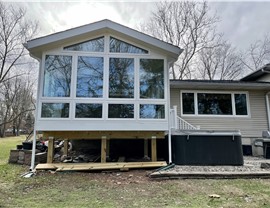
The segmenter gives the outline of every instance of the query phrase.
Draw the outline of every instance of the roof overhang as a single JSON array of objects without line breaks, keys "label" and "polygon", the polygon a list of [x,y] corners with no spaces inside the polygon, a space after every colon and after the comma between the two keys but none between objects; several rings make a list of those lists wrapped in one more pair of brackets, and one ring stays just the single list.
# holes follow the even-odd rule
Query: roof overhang
[{"label": "roof overhang", "polygon": [[32,56],[40,59],[44,50],[49,50],[55,48],[60,45],[67,44],[75,39],[83,39],[88,37],[106,33],[110,33],[127,39],[135,41],[142,45],[145,45],[146,47],[153,48],[167,54],[167,56],[176,61],[183,50],[177,46],[167,43],[158,39],[135,30],[106,19],[101,21],[89,24],[74,28],[64,31],[56,33],[46,36],[31,40],[24,44],[24,45],[29,51]]},{"label": "roof overhang", "polygon": [[170,87],[173,88],[192,90],[263,90],[270,91],[270,83],[262,82],[254,82],[234,81],[221,81],[217,80],[213,81],[199,80],[170,80]]},{"label": "roof overhang", "polygon": [[253,72],[246,76],[241,79],[241,81],[255,81],[261,77],[266,74],[269,74],[270,72],[270,64],[267,64],[258,70],[254,72]]}]

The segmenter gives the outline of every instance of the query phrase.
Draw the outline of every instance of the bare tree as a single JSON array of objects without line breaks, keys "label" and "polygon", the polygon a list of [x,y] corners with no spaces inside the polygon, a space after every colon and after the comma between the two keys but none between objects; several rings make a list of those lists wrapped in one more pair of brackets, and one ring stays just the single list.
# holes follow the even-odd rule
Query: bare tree
[{"label": "bare tree", "polygon": [[[38,27],[38,24],[26,19],[25,17],[26,13],[26,10],[16,7],[9,3],[4,3],[0,1],[0,84],[5,81],[8,75],[16,66],[25,64],[25,59],[26,54],[25,49],[23,45],[27,40],[31,39],[36,32]],[[13,78],[13,76],[9,76],[9,78]]]},{"label": "bare tree", "polygon": [[245,66],[247,73],[248,71],[251,72],[257,70],[266,64],[270,63],[270,39],[269,35],[265,35],[263,39],[261,40],[257,40],[253,43],[251,44],[246,53],[244,53],[242,57],[242,61]]},{"label": "bare tree", "polygon": [[223,41],[223,42],[215,44],[218,46],[211,48],[205,48],[200,51],[198,60],[197,67],[199,73],[199,77],[203,79],[216,80],[233,80],[239,78],[239,77],[242,72],[243,67],[240,55],[237,51],[236,48],[232,47],[229,43]]},{"label": "bare tree", "polygon": [[207,2],[183,1],[179,1],[177,2],[161,2],[157,4],[157,11],[153,12],[149,22],[141,25],[141,30],[153,36],[170,43],[178,46],[184,49],[183,53],[181,54],[172,71],[172,77],[175,79],[191,78],[194,67],[198,53],[205,48],[214,47],[215,39],[220,37],[216,32],[215,27],[219,19],[216,15],[210,16],[209,9]]},{"label": "bare tree", "polygon": [[26,77],[17,76],[12,79],[7,79],[2,85],[0,93],[0,98],[2,98],[1,103],[4,104],[2,109],[1,109],[3,116],[0,122],[0,128],[1,132],[0,136],[5,136],[5,131],[8,124],[14,126],[14,133],[18,133],[22,122],[26,117],[27,113],[32,111],[35,109],[33,95],[33,84],[30,79]]}]

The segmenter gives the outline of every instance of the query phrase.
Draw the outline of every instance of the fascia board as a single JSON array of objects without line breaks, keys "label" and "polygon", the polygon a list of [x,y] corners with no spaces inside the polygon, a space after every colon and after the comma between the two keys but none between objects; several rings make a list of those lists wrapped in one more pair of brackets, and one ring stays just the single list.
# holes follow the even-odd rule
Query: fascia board
[{"label": "fascia board", "polygon": [[174,88],[187,89],[191,90],[193,89],[195,90],[200,89],[204,90],[208,89],[215,90],[215,89],[222,90],[241,90],[239,89],[246,90],[270,90],[270,83],[256,83],[252,82],[234,83],[209,83],[201,82],[179,81],[181,82],[174,81],[170,81],[170,88]]}]

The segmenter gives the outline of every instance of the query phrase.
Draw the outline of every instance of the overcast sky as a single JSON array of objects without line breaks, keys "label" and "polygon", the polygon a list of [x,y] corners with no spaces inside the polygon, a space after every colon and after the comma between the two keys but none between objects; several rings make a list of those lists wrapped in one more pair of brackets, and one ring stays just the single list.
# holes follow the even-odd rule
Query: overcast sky
[{"label": "overcast sky", "polygon": [[[108,19],[133,28],[136,29],[136,26],[145,21],[150,17],[155,8],[155,1],[150,1],[146,2],[140,1],[133,2],[125,0],[120,1],[78,1],[74,2],[68,1],[62,2],[64,1],[43,1],[35,2],[31,1],[16,2],[20,5],[24,6],[27,9],[29,18],[39,21],[41,30],[39,36],[41,36],[75,27],[97,21],[103,19]],[[209,4],[213,12],[216,12],[221,19],[218,28],[219,32],[223,33],[225,38],[240,49],[244,49],[257,39],[263,38],[266,33],[270,34],[270,1],[260,2],[256,1],[252,2],[252,1],[245,2],[241,1],[237,2],[233,1],[217,2],[210,1]]]}]

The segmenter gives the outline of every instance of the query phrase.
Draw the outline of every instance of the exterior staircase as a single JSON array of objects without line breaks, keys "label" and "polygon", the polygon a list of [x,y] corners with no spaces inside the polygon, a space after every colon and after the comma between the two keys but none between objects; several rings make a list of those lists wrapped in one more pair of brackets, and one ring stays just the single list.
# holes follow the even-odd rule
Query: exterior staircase
[{"label": "exterior staircase", "polygon": [[173,109],[170,109],[170,117],[171,119],[170,124],[170,128],[175,131],[188,130],[200,130],[200,128],[195,126],[194,126],[183,119],[177,115],[177,106],[173,106]]}]

